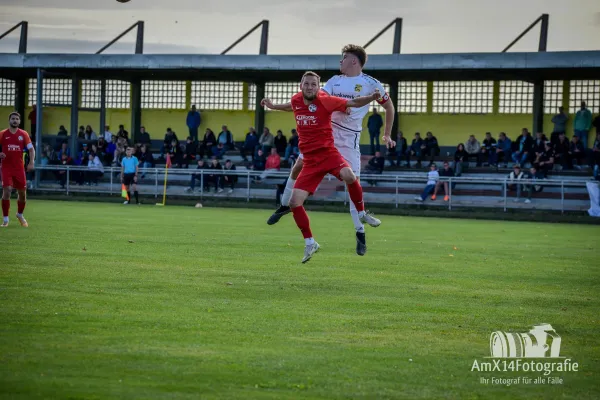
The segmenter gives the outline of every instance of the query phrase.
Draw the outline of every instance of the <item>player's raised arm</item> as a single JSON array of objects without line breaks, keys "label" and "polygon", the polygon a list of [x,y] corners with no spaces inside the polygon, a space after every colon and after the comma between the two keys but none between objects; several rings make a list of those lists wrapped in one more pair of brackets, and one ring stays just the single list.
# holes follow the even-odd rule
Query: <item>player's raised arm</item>
[{"label": "player's raised arm", "polygon": [[379,99],[381,95],[378,89],[376,89],[373,94],[372,94],[368,96],[363,96],[352,99],[347,102],[347,107],[354,107],[359,108],[369,104],[373,101]]},{"label": "player's raised arm", "polygon": [[271,100],[266,98],[261,101],[261,106],[265,106],[270,109],[274,110],[287,111],[294,111],[290,102],[282,104],[273,104]]}]

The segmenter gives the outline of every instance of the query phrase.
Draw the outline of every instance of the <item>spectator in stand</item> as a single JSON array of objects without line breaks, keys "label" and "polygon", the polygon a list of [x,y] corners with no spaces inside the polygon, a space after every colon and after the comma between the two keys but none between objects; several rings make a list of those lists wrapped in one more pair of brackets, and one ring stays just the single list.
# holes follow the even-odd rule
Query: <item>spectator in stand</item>
[{"label": "spectator in stand", "polygon": [[[146,169],[154,167],[154,159],[152,154],[150,150],[150,146],[147,144],[143,144],[140,149],[140,153],[138,158],[139,162],[138,169]],[[142,171],[141,179],[145,179],[145,173],[146,172]]]},{"label": "spectator in stand", "polygon": [[232,133],[231,133],[226,125],[222,125],[222,130],[219,134],[217,140],[217,145],[222,144],[225,149],[225,151],[234,149],[234,142]]},{"label": "spectator in stand", "polygon": [[77,138],[81,140],[85,140],[85,128],[83,125],[79,127],[79,129],[78,133]]},{"label": "spectator in stand", "polygon": [[170,149],[168,154],[170,155],[172,166],[176,168],[182,168],[183,166],[183,152],[179,143],[176,139],[172,139]]},{"label": "spectator in stand", "polygon": [[443,169],[439,171],[439,176],[445,179],[444,180],[440,180],[436,183],[433,195],[431,196],[431,200],[436,200],[438,191],[442,185],[444,189],[444,201],[448,201],[450,197],[449,186],[449,178],[454,177],[454,171],[450,167],[448,161],[444,161],[443,165]]},{"label": "spectator in stand", "polygon": [[112,140],[113,134],[110,130],[109,124],[105,126],[104,138],[106,142],[106,143],[110,143]]},{"label": "spectator in stand", "polygon": [[197,110],[195,105],[191,105],[191,110],[187,113],[186,124],[189,130],[189,135],[192,139],[195,144],[198,140],[198,130],[200,126],[201,122],[201,115]]},{"label": "spectator in stand", "polygon": [[128,145],[129,139],[129,133],[126,129],[125,131],[124,125],[119,125],[119,130],[117,133],[117,138],[124,138],[125,140],[125,145]]},{"label": "spectator in stand", "polygon": [[204,135],[203,140],[199,142],[198,153],[202,159],[205,155],[208,156],[212,155],[212,149],[216,144],[216,138],[214,132],[209,128],[207,128]]},{"label": "spectator in stand", "polygon": [[43,151],[45,152],[48,159],[49,165],[54,165],[58,164],[59,159],[57,154],[50,144],[47,143],[43,145]]},{"label": "spectator in stand", "polygon": [[416,132],[411,144],[406,154],[407,156],[407,165],[410,169],[410,162],[411,156],[417,157],[417,161],[416,168],[421,168],[421,164],[423,156],[422,150],[423,146],[423,141],[421,137],[419,132]]},{"label": "spectator in stand", "polygon": [[499,135],[499,137],[496,148],[496,162],[499,163],[500,161],[504,162],[505,166],[507,166],[507,163],[511,160],[512,144],[511,140],[506,135],[503,131]]},{"label": "spectator in stand", "polygon": [[253,163],[251,167],[251,170],[256,171],[264,171],[266,166],[266,162],[263,151],[259,148],[257,152],[256,156],[253,161]]},{"label": "spectator in stand", "polygon": [[222,175],[221,176],[222,167],[218,160],[213,157],[211,163],[208,167],[209,172],[208,177],[208,183],[210,189],[210,184],[213,184],[215,188],[215,192],[219,193],[223,191],[219,186]]},{"label": "spectator in stand", "polygon": [[551,121],[554,125],[553,131],[551,134],[551,139],[552,144],[556,144],[558,140],[558,136],[562,133],[566,133],[566,125],[569,118],[565,112],[564,107],[560,106],[559,109],[559,113],[553,116]]},{"label": "spectator in stand", "polygon": [[[532,166],[529,172],[525,177],[533,182],[523,185],[523,188],[526,193],[526,199],[524,202],[528,204],[532,202],[531,201],[532,193],[538,193],[542,191],[544,186],[538,185],[536,181],[544,180],[545,176],[534,166]],[[548,142],[550,145],[552,143]]]},{"label": "spectator in stand", "polygon": [[88,161],[87,165],[88,169],[85,173],[85,180],[89,186],[90,185],[98,186],[98,179],[102,177],[104,173],[104,167],[102,163],[95,153],[91,152],[88,155]]},{"label": "spectator in stand", "polygon": [[[382,156],[380,151],[376,151],[374,156],[369,160],[365,170],[367,174],[374,174],[381,175],[383,172],[385,164],[385,158]],[[376,180],[368,180],[369,184],[376,185]]]},{"label": "spectator in stand", "polygon": [[596,179],[600,174],[600,130],[596,135],[596,139],[593,146],[592,153],[593,175]]},{"label": "spectator in stand", "polygon": [[227,159],[225,163],[224,170],[225,171],[229,171],[230,173],[226,175],[223,175],[221,183],[221,188],[224,188],[225,184],[229,186],[228,193],[229,194],[233,193],[237,179],[237,175],[233,174],[231,174],[231,171],[235,171],[236,169],[235,165],[232,164],[231,160]]},{"label": "spectator in stand", "polygon": [[468,153],[466,152],[464,144],[460,143],[457,147],[454,156],[454,169],[456,173],[456,176],[461,176],[463,170],[468,164]]},{"label": "spectator in stand", "polygon": [[[57,180],[61,186],[62,189],[64,189],[67,181],[67,172],[66,168],[61,170],[55,171]],[[61,158],[60,165],[65,166],[71,166],[73,165],[73,161],[69,155],[65,152],[61,152]]]},{"label": "spectator in stand", "polygon": [[[61,125],[57,134],[57,136],[67,137],[68,135],[68,133],[66,129],[63,125]],[[35,132],[33,132],[32,135],[35,135]]]},{"label": "spectator in stand", "polygon": [[84,140],[90,141],[94,141],[98,139],[98,137],[90,125],[87,125],[85,129]]},{"label": "spectator in stand", "polygon": [[32,107],[32,111],[29,113],[28,118],[29,119],[31,128],[30,132],[30,136],[36,137],[37,127],[37,108],[35,104]]},{"label": "spectator in stand", "polygon": [[214,157],[219,160],[221,160],[225,154],[226,152],[226,148],[224,144],[222,143],[218,143],[217,145],[212,147],[212,157]]},{"label": "spectator in stand", "polygon": [[578,136],[573,136],[572,140],[570,144],[569,157],[570,163],[569,168],[581,169],[581,165],[585,158],[585,148],[582,142]]},{"label": "spectator in stand", "polygon": [[140,131],[139,133],[135,139],[135,143],[138,144],[146,144],[150,145],[151,143],[151,139],[149,134],[146,130],[144,126],[140,126]]},{"label": "spectator in stand", "polygon": [[274,145],[279,155],[283,156],[285,153],[287,145],[287,139],[283,134],[281,130],[277,130],[276,137],[275,135],[274,141]]},{"label": "spectator in stand", "polygon": [[172,130],[170,127],[168,127],[163,140],[163,144],[161,147],[161,158],[163,158],[164,159],[166,154],[170,152],[173,139],[175,139],[178,143],[179,141],[176,134]]},{"label": "spectator in stand", "polygon": [[430,164],[430,169],[428,173],[427,179],[427,183],[423,191],[420,196],[415,196],[415,200],[422,202],[426,199],[429,194],[433,192],[439,180],[439,172],[437,171],[437,167],[435,163]]},{"label": "spectator in stand", "polygon": [[558,137],[557,141],[554,145],[555,157],[555,163],[561,165],[563,169],[569,168],[569,159],[570,143],[566,137],[565,133],[560,133]]},{"label": "spectator in stand", "polygon": [[379,139],[380,131],[383,126],[383,120],[381,115],[380,115],[375,107],[374,107],[371,115],[368,119],[367,123],[367,127],[369,132],[370,138],[371,154],[375,154],[376,151],[380,151],[380,144]]},{"label": "spectator in stand", "polygon": [[592,124],[595,128],[596,135],[600,133],[600,114],[597,116],[596,116],[592,123]]},{"label": "spectator in stand", "polygon": [[401,165],[402,159],[407,156],[408,147],[406,139],[401,131],[399,131],[397,136],[396,145],[395,149],[388,149],[388,153],[390,156],[390,166],[394,166],[393,156],[396,155],[397,164],[396,164],[399,168]]},{"label": "spectator in stand", "polygon": [[574,132],[575,136],[579,137],[584,149],[587,149],[588,143],[588,134],[591,128],[592,120],[592,115],[590,111],[586,108],[586,103],[582,101],[580,109],[576,114],[574,122]]},{"label": "spectator in stand", "polygon": [[431,132],[427,132],[423,143],[421,147],[423,155],[429,157],[430,161],[430,164],[434,162],[434,158],[439,155],[440,151],[437,139]]},{"label": "spectator in stand", "polygon": [[480,166],[479,161],[481,149],[481,146],[478,140],[476,139],[474,135],[470,135],[470,136],[465,146],[465,149],[467,153],[467,156],[465,161],[468,162],[471,158],[475,158],[477,167],[478,166]]},{"label": "spectator in stand", "polygon": [[534,164],[535,169],[541,173],[543,177],[547,177],[549,171],[553,169],[555,161],[555,154],[552,143],[549,141],[545,141],[545,149],[536,160]]},{"label": "spectator in stand", "polygon": [[285,153],[284,158],[290,165],[292,164],[289,159],[292,154],[297,155],[299,154],[299,138],[296,129],[292,129],[291,131],[292,135],[287,145]]},{"label": "spectator in stand", "polygon": [[116,136],[112,136],[111,142],[108,143],[106,150],[105,162],[108,164],[112,164],[113,160],[114,162],[114,154],[116,153],[117,147],[117,140]]},{"label": "spectator in stand", "polygon": [[245,140],[243,144],[240,149],[240,154],[244,162],[248,162],[247,157],[248,154],[251,154],[251,158],[254,159],[255,151],[258,145],[258,137],[254,127],[250,127],[249,131],[246,135]]},{"label": "spectator in stand", "polygon": [[277,152],[277,148],[271,148],[271,154],[267,158],[264,171],[256,180],[263,180],[267,178],[271,173],[279,171],[280,169],[281,158]]},{"label": "spectator in stand", "polygon": [[183,155],[183,159],[182,162],[185,167],[185,168],[189,168],[189,165],[194,163],[195,162],[197,146],[194,142],[192,137],[188,136],[186,140],[185,150]]},{"label": "spectator in stand", "polygon": [[270,153],[271,148],[274,146],[274,138],[272,134],[270,132],[269,128],[265,127],[262,134],[259,139],[259,145],[263,153]]},{"label": "spectator in stand", "polygon": [[518,164],[525,164],[529,159],[533,144],[533,140],[530,135],[527,129],[523,128],[521,136],[517,139],[516,144],[516,150],[513,152],[512,157],[513,161]]},{"label": "spectator in stand", "polygon": [[523,186],[520,182],[523,179],[525,179],[525,176],[518,164],[513,165],[513,171],[508,175],[507,190],[513,191],[516,190],[517,196],[514,202],[516,202],[519,200]]},{"label": "spectator in stand", "polygon": [[113,155],[113,165],[117,165],[121,161],[121,157],[125,155],[127,147],[128,147],[127,140],[124,136],[121,136],[116,138],[116,148]]},{"label": "spectator in stand", "polygon": [[480,157],[478,160],[478,164],[479,166],[487,160],[487,163],[491,166],[496,166],[497,162],[497,153],[496,151],[497,147],[497,143],[495,138],[493,138],[490,132],[486,132],[485,140],[484,138],[481,149]]},{"label": "spectator in stand", "polygon": [[[202,171],[199,172],[201,173],[196,173],[191,175],[190,187],[189,187],[184,190],[187,192],[193,192],[195,188],[195,184],[197,180],[199,182],[203,181],[203,183],[204,189],[208,189],[208,180],[206,176],[202,177]],[[197,159],[197,170],[204,170],[208,169],[208,166],[207,166],[202,158]]]},{"label": "spectator in stand", "polygon": [[536,137],[533,142],[532,151],[532,159],[537,160],[537,159],[545,150],[545,144],[547,140],[546,136],[542,133],[540,132],[536,132]]},{"label": "spectator in stand", "polygon": [[68,143],[64,142],[66,143],[62,143],[61,148],[58,152],[58,154],[57,156],[59,160],[61,160],[63,159],[62,155],[65,154],[69,157],[71,156],[70,148],[68,147]]}]

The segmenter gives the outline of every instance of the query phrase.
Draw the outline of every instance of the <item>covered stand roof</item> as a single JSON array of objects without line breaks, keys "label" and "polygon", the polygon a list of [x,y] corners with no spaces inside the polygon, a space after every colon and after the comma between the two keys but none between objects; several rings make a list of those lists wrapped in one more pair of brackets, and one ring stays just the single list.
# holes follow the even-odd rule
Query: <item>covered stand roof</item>
[{"label": "covered stand roof", "polygon": [[[169,55],[147,54],[121,55],[93,54],[0,54],[0,77],[9,79],[34,78],[39,67],[50,73],[76,74],[82,78],[100,78],[130,80],[134,78],[148,80],[188,80],[295,81],[304,70],[313,70],[320,73],[326,78],[339,72],[339,55]],[[374,75],[381,80],[471,80],[514,79],[530,81],[537,79],[549,80],[556,79],[600,79],[600,51],[565,52],[479,53],[442,54],[410,54],[370,55],[365,71]]]}]

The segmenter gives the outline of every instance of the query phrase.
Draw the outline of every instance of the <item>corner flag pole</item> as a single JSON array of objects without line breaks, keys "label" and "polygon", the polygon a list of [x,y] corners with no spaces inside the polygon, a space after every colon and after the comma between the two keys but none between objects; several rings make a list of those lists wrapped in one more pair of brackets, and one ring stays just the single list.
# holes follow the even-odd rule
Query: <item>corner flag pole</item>
[{"label": "corner flag pole", "polygon": [[167,187],[168,171],[171,166],[171,163],[170,154],[167,154],[167,160],[166,164],[164,181],[163,194],[163,199],[162,203],[156,203],[157,206],[165,206],[166,204],[166,193]]}]

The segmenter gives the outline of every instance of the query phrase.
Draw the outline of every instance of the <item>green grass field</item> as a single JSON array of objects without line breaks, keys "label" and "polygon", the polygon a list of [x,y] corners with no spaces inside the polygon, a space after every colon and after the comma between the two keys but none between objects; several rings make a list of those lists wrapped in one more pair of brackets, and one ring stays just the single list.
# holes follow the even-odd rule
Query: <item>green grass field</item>
[{"label": "green grass field", "polygon": [[[21,229],[13,215],[10,227],[0,231],[0,363],[0,393],[3,398],[122,399],[416,399],[420,398],[471,399],[600,399],[600,226],[589,226],[381,216],[382,227],[367,230],[369,249],[365,257],[357,257],[350,215],[309,212],[315,236],[323,248],[307,265],[300,264],[304,243],[290,215],[271,228],[265,222],[270,213],[264,210],[139,206],[99,203],[37,201],[30,201],[26,213],[31,228]],[[489,337],[493,331],[525,332],[542,322],[551,323],[562,338],[561,354],[580,364],[578,372],[550,373],[563,379],[561,385],[497,385],[480,383],[480,378],[541,377],[541,372],[471,372],[472,361],[489,361]]]}]

